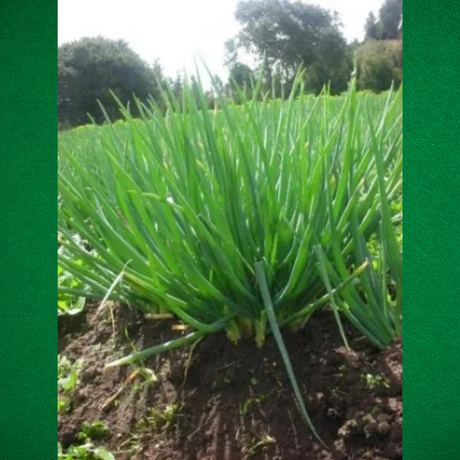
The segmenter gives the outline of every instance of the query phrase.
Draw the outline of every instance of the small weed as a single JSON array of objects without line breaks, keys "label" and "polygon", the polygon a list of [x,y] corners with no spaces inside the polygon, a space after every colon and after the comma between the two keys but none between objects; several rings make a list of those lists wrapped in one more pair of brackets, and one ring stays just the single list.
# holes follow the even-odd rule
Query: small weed
[{"label": "small weed", "polygon": [[66,398],[60,397],[58,397],[58,413],[66,413],[69,408],[68,402]]},{"label": "small weed", "polygon": [[367,248],[371,255],[371,256],[376,257],[379,255],[380,251],[380,243],[378,239],[378,235],[377,234],[373,234],[370,238],[367,243]]},{"label": "small weed", "polygon": [[371,414],[374,416],[379,413],[380,413],[381,410],[379,406],[374,406],[371,411]]},{"label": "small weed", "polygon": [[133,456],[139,453],[142,449],[142,436],[138,434],[132,434],[129,440],[128,445],[128,452],[130,456]]},{"label": "small weed", "polygon": [[344,438],[349,437],[353,430],[359,426],[358,422],[354,419],[351,419],[346,422],[338,431],[338,435]]},{"label": "small weed", "polygon": [[78,381],[79,375],[83,367],[83,364],[81,360],[76,360],[73,364],[64,356],[58,356],[58,413],[63,413],[69,411],[72,406],[75,394],[75,391],[78,385]]},{"label": "small weed", "polygon": [[81,441],[85,442],[91,440],[97,440],[102,438],[106,436],[110,431],[109,427],[104,423],[100,421],[96,421],[92,423],[84,422],[81,430],[77,437]]},{"label": "small weed", "polygon": [[140,392],[154,384],[158,381],[158,377],[154,371],[145,367],[138,367],[138,373],[142,380],[134,384],[133,388],[135,392]]},{"label": "small weed", "polygon": [[256,401],[252,398],[249,398],[244,402],[239,411],[240,415],[246,415],[254,404],[255,402]]},{"label": "small weed", "polygon": [[64,356],[58,356],[58,389],[63,391],[65,393],[71,393],[77,387],[79,374],[82,369],[83,365],[81,360],[76,360],[73,364]]},{"label": "small weed", "polygon": [[[58,292],[58,315],[75,315],[83,311],[86,301],[85,297],[80,297],[62,292]],[[80,283],[73,275],[68,272],[58,263],[58,287],[70,289],[74,289],[80,287]],[[57,252],[62,254],[65,251],[62,245]],[[79,260],[74,260],[77,264],[81,265],[83,260],[77,259]]]},{"label": "small weed", "polygon": [[223,382],[227,385],[232,385],[234,382],[233,378],[229,376],[228,376],[224,378]]},{"label": "small weed", "polygon": [[65,453],[59,443],[58,445],[58,460],[115,460],[115,457],[108,451],[103,447],[96,447],[91,443],[89,442],[82,445],[76,446],[70,446]]},{"label": "small weed", "polygon": [[131,387],[130,392],[124,401],[124,406],[130,403],[137,393],[148,390],[147,389],[152,385],[158,381],[157,375],[150,369],[143,367],[136,367],[117,391],[114,395],[107,399],[100,407],[101,411],[113,404],[115,408],[120,406],[120,400],[118,399],[127,388]]},{"label": "small weed", "polygon": [[168,429],[176,423],[178,417],[182,411],[184,407],[184,403],[180,402],[176,402],[166,406],[164,410],[162,410],[155,408],[151,408],[148,410],[148,414],[145,418],[140,420],[136,426],[139,431],[147,431],[150,429],[156,430],[163,429]]},{"label": "small weed", "polygon": [[251,457],[257,454],[264,447],[268,445],[273,444],[277,441],[272,437],[265,433],[260,436],[260,437],[253,439],[247,447],[247,457]]},{"label": "small weed", "polygon": [[256,405],[260,405],[267,397],[267,395],[262,395],[256,398],[248,398],[243,404],[240,408],[239,413],[244,416],[245,415]]},{"label": "small weed", "polygon": [[368,388],[373,389],[379,386],[382,386],[386,388],[390,388],[390,385],[387,379],[379,375],[366,374],[364,377],[366,384]]}]

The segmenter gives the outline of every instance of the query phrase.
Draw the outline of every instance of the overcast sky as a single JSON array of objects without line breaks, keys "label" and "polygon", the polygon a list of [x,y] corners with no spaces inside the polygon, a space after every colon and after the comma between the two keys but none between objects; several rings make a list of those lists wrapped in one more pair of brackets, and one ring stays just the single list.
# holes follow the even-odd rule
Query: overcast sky
[{"label": "overcast sky", "polygon": [[[84,37],[90,37],[101,35],[108,38],[125,40],[146,62],[152,63],[158,57],[166,75],[173,77],[183,69],[193,73],[194,65],[194,57],[197,53],[202,56],[212,71],[224,78],[228,75],[223,65],[224,51],[224,42],[238,33],[239,28],[234,16],[237,0],[131,0],[125,1],[103,0],[58,0],[58,45]],[[376,15],[384,0],[318,0],[310,2],[331,10],[336,10],[341,16],[344,27],[343,31],[347,40],[362,39],[364,35],[364,26],[368,13],[372,10]]]}]

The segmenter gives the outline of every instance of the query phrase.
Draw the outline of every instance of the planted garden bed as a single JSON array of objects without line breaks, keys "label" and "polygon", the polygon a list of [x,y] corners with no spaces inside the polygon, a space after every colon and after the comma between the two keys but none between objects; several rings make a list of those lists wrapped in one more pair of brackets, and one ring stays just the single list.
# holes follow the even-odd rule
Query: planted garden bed
[{"label": "planted garden bed", "polygon": [[217,94],[218,108],[209,111],[201,86],[185,87],[181,101],[164,91],[165,114],[154,102],[148,106],[137,102],[141,119],[133,119],[128,108],[120,107],[126,121],[67,133],[59,140],[59,310],[60,314],[59,407],[60,458],[67,460],[129,458],[226,459],[265,458],[270,459],[401,458],[402,214],[402,183],[401,90],[377,96],[357,93],[355,80],[345,96],[305,96],[300,74],[287,101],[273,101],[261,93],[261,79],[254,88],[249,101],[241,91],[239,107]]}]

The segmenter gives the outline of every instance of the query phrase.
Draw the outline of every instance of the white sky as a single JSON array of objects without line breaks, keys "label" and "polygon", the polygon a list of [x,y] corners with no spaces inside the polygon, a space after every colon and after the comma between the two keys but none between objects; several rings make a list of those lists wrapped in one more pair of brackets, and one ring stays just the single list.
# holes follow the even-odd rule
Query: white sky
[{"label": "white sky", "polygon": [[[238,33],[239,26],[234,17],[237,0],[131,0],[127,1],[113,0],[58,0],[58,45],[84,37],[102,36],[113,39],[123,39],[147,62],[151,63],[158,57],[166,75],[173,77],[184,69],[191,74],[194,70],[194,57],[198,54],[204,59],[212,72],[226,79],[228,74],[223,64],[225,41]],[[344,26],[343,31],[347,40],[362,39],[364,35],[364,26],[368,13],[372,10],[376,15],[384,0],[316,0],[307,3],[314,3],[331,10],[335,10],[340,14]]]}]

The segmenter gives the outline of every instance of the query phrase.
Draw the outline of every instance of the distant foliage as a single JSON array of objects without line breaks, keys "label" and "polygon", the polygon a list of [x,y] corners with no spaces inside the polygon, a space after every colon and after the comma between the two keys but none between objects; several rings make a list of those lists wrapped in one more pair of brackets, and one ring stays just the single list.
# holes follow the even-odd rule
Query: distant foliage
[{"label": "distant foliage", "polygon": [[111,40],[100,37],[94,38],[84,38],[78,41],[65,44],[58,48],[58,122],[60,126],[74,126],[89,123],[88,113],[98,122],[105,121],[98,104],[97,99],[103,104],[110,117],[114,119],[120,118],[118,108],[110,93],[111,89],[121,100],[125,105],[131,100],[133,93],[141,99],[145,99],[149,96],[156,97],[158,93],[156,77],[162,78],[161,68],[156,63],[153,68],[148,66],[135,52],[131,50],[126,42]]},{"label": "distant foliage", "polygon": [[359,65],[359,74],[358,81],[360,89],[367,89],[378,93],[387,90],[393,81],[396,88],[401,84],[402,78],[402,41],[379,40],[381,41],[369,40],[357,49],[357,54]]},{"label": "distant foliage", "polygon": [[266,59],[267,80],[270,87],[275,76],[287,85],[291,84],[300,66],[307,70],[308,78],[306,83],[309,90],[318,94],[326,83],[331,82],[332,92],[338,93],[346,89],[351,74],[351,61],[348,51],[346,41],[342,34],[338,16],[321,7],[300,2],[292,2],[285,0],[246,0],[238,3],[235,16],[242,28],[238,35],[226,43],[226,61],[229,66],[234,65],[238,57],[238,49],[246,49],[262,62],[264,55]]},{"label": "distant foliage", "polygon": [[381,24],[376,18],[372,10],[369,14],[365,24],[365,40],[377,40],[381,39],[382,35],[382,30]]},{"label": "distant foliage", "polygon": [[245,93],[246,97],[250,98],[252,91],[252,86],[255,80],[257,80],[257,75],[252,71],[250,67],[242,63],[236,62],[231,65],[229,69],[229,81],[225,89],[227,94],[236,102],[240,102],[240,98],[237,91],[235,87],[236,86]]},{"label": "distant foliage", "polygon": [[402,39],[402,0],[385,0],[380,9],[378,20],[371,10],[365,24],[365,40],[387,40]]},{"label": "distant foliage", "polygon": [[382,30],[382,39],[394,39],[401,38],[402,32],[402,0],[385,0],[379,12],[379,16]]},{"label": "distant foliage", "polygon": [[357,48],[357,52],[360,70],[359,83],[360,89],[366,89],[378,92],[387,90],[393,81],[396,86],[400,86],[402,79],[402,0],[385,0],[380,8],[378,19],[371,11],[369,14],[365,24],[365,43]]},{"label": "distant foliage", "polygon": [[[317,94],[327,85],[332,95],[346,91],[353,68],[353,57],[357,53],[359,68],[359,88],[378,92],[388,90],[393,80],[398,87],[402,79],[402,0],[384,0],[377,18],[371,11],[364,26],[365,38],[362,44],[355,42],[347,44],[341,30],[342,25],[338,15],[321,7],[299,1],[279,0],[242,0],[237,3],[235,16],[241,27],[239,33],[225,43],[225,63],[231,76],[227,82],[214,78],[223,95],[238,104],[242,104],[242,93],[251,100],[253,91],[252,84],[261,74],[263,78],[258,99],[267,96],[276,99],[283,99],[291,93],[293,82],[299,69],[305,70],[302,90]],[[165,77],[159,64],[148,65],[123,41],[94,37],[65,44],[58,48],[58,129],[61,130],[89,123],[91,116],[98,124],[106,121],[98,102],[103,105],[110,119],[114,121],[121,117],[118,105],[110,91],[115,93],[123,105],[128,105],[133,116],[138,116],[133,94],[143,102],[150,96],[157,102],[161,110],[165,110],[165,103],[161,95],[160,86],[170,91],[181,102],[186,77],[180,74],[173,78]],[[218,107],[214,87],[204,94],[209,108]],[[248,51],[256,63],[251,67],[241,62],[240,50]],[[180,103],[170,110],[179,111],[186,110]]]}]

